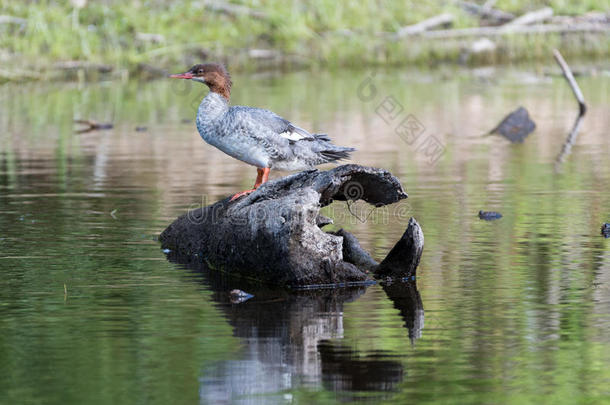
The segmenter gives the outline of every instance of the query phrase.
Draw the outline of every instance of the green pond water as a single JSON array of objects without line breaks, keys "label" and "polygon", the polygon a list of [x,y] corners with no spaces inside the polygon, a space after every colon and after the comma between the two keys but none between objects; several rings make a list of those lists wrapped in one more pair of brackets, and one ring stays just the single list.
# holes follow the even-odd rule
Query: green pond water
[{"label": "green pond water", "polygon": [[[234,77],[233,103],[269,108],[309,130],[328,133],[337,144],[357,147],[353,162],[388,169],[400,179],[410,198],[374,211],[361,201],[349,209],[339,201],[322,211],[336,220],[328,229],[347,228],[375,258],[382,259],[404,230],[411,215],[419,221],[425,234],[425,247],[416,284],[292,293],[270,288],[249,290],[238,280],[223,280],[204,268],[169,262],[155,238],[178,215],[251,186],[256,170],[210,147],[199,138],[193,120],[204,86],[180,81],[108,82],[87,85],[39,83],[0,86],[0,404],[301,404],[342,402],[475,404],[610,403],[610,242],[600,235],[601,224],[610,221],[610,76],[578,77],[590,108],[572,145],[563,147],[578,110],[564,78],[544,75],[548,68],[492,69],[425,72],[416,71],[266,74]],[[483,136],[509,112],[522,105],[528,109],[538,128],[523,144],[511,144],[499,136]],[[114,123],[112,130],[78,134],[72,120],[82,118]],[[242,288],[256,296],[241,304],[231,303],[226,292],[233,288]],[[500,211],[504,217],[492,223],[478,219],[478,210]],[[406,118],[411,132],[396,130]],[[272,179],[288,174],[272,171]]]}]

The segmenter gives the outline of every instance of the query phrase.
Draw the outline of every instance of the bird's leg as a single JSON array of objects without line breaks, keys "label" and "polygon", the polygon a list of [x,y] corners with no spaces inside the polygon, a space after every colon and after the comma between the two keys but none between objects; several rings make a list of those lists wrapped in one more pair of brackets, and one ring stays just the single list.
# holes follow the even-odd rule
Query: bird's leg
[{"label": "bird's leg", "polygon": [[270,168],[264,168],[262,169],[257,169],[261,180],[259,183],[259,177],[257,177],[257,181],[254,186],[254,190],[255,189],[262,184],[268,181],[269,174],[270,172]]},{"label": "bird's leg", "polygon": [[270,168],[257,168],[257,177],[254,185],[252,189],[243,191],[234,195],[231,199],[230,201],[232,201],[244,195],[250,194],[251,193],[257,189],[260,185],[268,181],[268,177],[270,172]]}]

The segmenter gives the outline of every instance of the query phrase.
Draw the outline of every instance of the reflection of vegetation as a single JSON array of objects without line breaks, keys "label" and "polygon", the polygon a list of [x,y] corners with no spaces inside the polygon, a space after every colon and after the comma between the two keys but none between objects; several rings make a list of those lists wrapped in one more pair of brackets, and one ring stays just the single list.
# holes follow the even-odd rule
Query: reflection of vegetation
[{"label": "reflection of vegetation", "polygon": [[[228,15],[205,6],[203,1],[186,0],[124,3],[116,0],[90,1],[77,12],[69,1],[22,1],[0,0],[2,13],[25,19],[25,24],[0,24],[0,58],[13,63],[15,68],[28,64],[28,70],[47,70],[49,63],[60,60],[83,60],[133,70],[141,63],[165,67],[183,66],[185,61],[203,60],[205,54],[231,62],[232,67],[250,68],[253,63],[246,50],[255,48],[272,49],[288,56],[288,63],[341,65],[358,63],[379,64],[396,64],[458,60],[464,42],[450,40],[429,42],[413,40],[388,43],[379,33],[394,32],[401,27],[444,12],[450,12],[456,17],[455,28],[478,26],[478,21],[450,2],[389,1],[381,5],[375,0],[338,3],[332,0],[300,1],[264,0],[251,6],[265,14],[263,18],[241,15]],[[548,58],[550,48],[560,46],[566,55],[607,55],[608,39],[604,34],[583,41],[582,35],[563,38],[559,35],[508,37],[491,60]],[[518,13],[546,5],[553,7],[556,14],[575,14],[594,10],[607,12],[608,0],[590,0],[585,2],[547,1],[525,2],[527,1],[498,1],[497,7]]]}]

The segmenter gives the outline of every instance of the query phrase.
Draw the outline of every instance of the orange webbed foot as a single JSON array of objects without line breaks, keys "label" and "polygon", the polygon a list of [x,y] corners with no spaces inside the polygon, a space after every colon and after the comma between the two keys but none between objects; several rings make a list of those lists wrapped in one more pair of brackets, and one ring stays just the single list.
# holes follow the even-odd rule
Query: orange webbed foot
[{"label": "orange webbed foot", "polygon": [[230,200],[231,201],[233,201],[237,199],[242,196],[247,195],[256,190],[254,189],[250,189],[252,190],[246,190],[235,194]]},{"label": "orange webbed foot", "polygon": [[259,186],[268,181],[269,171],[270,173],[270,168],[257,168],[257,177],[253,189],[243,191],[234,195],[229,201],[233,201],[237,199],[242,196],[247,195],[251,193],[256,190]]}]

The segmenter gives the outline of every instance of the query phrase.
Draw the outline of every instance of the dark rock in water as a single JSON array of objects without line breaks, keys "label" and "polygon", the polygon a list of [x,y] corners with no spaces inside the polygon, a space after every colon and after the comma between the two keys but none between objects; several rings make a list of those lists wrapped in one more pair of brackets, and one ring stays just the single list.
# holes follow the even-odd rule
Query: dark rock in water
[{"label": "dark rock in water", "polygon": [[377,264],[361,247],[354,236],[343,230],[333,234],[325,232],[320,228],[330,221],[319,214],[320,209],[336,200],[344,201],[361,199],[377,207],[397,202],[407,197],[398,179],[385,170],[355,165],[344,165],[328,171],[309,170],[265,183],[254,192],[232,202],[229,197],[209,206],[193,210],[175,220],[159,237],[163,249],[171,249],[177,261],[187,261],[196,255],[204,260],[212,268],[260,282],[293,287],[310,287],[341,286],[372,281],[370,276],[400,279],[414,276],[423,248],[423,234],[417,221],[412,217],[403,236],[381,264]]},{"label": "dark rock in water", "polygon": [[135,131],[138,132],[143,132],[147,131],[148,128],[144,126],[139,126],[135,128]]},{"label": "dark rock in water", "polygon": [[610,224],[608,223],[604,223],[601,228],[601,235],[605,237],[606,238],[610,238]]},{"label": "dark rock in water", "polygon": [[499,134],[503,136],[513,143],[522,143],[529,134],[535,130],[536,124],[531,119],[527,110],[523,107],[519,107],[518,109],[506,116],[500,124],[489,133],[492,134]]},{"label": "dark rock in water", "polygon": [[502,214],[498,212],[490,211],[484,211],[480,210],[478,215],[480,219],[485,220],[491,221],[492,220],[496,220],[502,218]]}]

